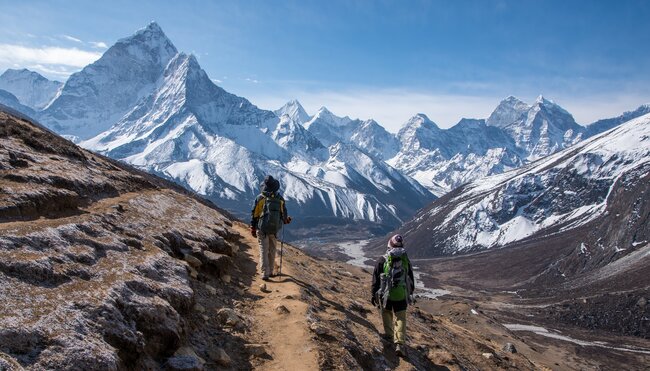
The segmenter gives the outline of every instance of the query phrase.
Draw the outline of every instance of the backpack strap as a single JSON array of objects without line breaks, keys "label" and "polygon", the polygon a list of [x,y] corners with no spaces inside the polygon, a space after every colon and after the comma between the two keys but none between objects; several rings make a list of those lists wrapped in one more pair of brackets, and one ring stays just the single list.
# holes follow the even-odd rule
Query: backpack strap
[{"label": "backpack strap", "polygon": [[258,218],[262,216],[264,209],[266,201],[266,196],[262,194],[258,195],[259,200],[257,202],[253,212],[253,218]]}]

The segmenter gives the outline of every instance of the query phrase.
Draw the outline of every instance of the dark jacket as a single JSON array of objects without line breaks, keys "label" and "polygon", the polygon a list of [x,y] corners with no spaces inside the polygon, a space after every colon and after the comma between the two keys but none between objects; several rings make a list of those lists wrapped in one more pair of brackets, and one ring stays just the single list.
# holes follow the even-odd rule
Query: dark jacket
[{"label": "dark jacket", "polygon": [[[374,268],[373,272],[371,294],[371,299],[375,294],[380,288],[381,284],[380,274],[383,273],[386,260],[385,256],[381,256],[377,261]],[[408,303],[406,299],[399,301],[394,301],[388,300],[387,308],[384,309],[391,310],[398,312],[407,309]],[[408,268],[408,273],[410,280],[411,286],[408,291],[412,293],[415,287],[415,282],[414,278],[412,265],[410,261],[407,256],[409,270]]]}]

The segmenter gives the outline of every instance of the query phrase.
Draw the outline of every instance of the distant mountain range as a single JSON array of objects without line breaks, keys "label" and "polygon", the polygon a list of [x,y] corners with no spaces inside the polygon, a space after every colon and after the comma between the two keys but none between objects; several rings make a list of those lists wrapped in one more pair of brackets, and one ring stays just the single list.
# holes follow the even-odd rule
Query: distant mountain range
[{"label": "distant mountain range", "polygon": [[[0,103],[36,118],[46,126],[86,147],[171,179],[222,205],[241,217],[245,217],[262,178],[269,173],[280,179],[292,213],[297,216],[294,234],[322,236],[327,230],[340,239],[339,225],[354,222],[355,228],[380,233],[395,228],[433,200],[472,180],[518,168],[530,162],[561,150],[630,119],[650,112],[650,106],[643,106],[618,118],[603,120],[586,127],[578,125],[567,111],[542,96],[531,106],[513,97],[505,98],[487,120],[464,119],[450,129],[441,129],[423,114],[417,114],[396,134],[388,133],[378,122],[337,116],[324,107],[311,117],[295,99],[276,111],[261,110],[244,98],[231,94],[214,84],[193,56],[179,52],[155,22],[131,36],[120,40],[106,51],[100,59],[69,78],[63,86],[27,70],[8,70],[0,78]],[[40,94],[25,94],[37,90]]]},{"label": "distant mountain range", "polygon": [[[554,235],[572,234],[586,226],[593,226],[584,231],[582,237],[564,238],[565,243],[573,241],[576,254],[586,257],[598,257],[600,263],[611,261],[613,255],[623,256],[639,247],[647,245],[649,240],[650,212],[648,177],[650,170],[650,114],[645,114],[601,134],[577,143],[570,147],[512,171],[480,179],[460,187],[437,200],[421,211],[399,230],[408,237],[411,245],[410,254],[419,257],[427,257],[465,253],[508,246],[516,242],[534,239],[544,240]],[[385,248],[378,243],[375,250]]]}]

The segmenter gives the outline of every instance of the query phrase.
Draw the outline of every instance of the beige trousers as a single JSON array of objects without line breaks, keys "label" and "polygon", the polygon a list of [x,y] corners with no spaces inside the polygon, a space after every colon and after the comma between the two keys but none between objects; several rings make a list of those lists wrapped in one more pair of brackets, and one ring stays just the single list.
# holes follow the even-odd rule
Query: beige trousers
[{"label": "beige trousers", "polygon": [[260,231],[258,231],[258,236],[259,252],[260,258],[258,264],[258,271],[263,277],[267,277],[271,276],[274,270],[277,241],[276,236],[273,234],[267,235]]},{"label": "beige trousers", "polygon": [[381,310],[384,332],[387,337],[393,338],[395,344],[405,344],[406,334],[406,310],[400,311],[393,314],[393,310]]}]

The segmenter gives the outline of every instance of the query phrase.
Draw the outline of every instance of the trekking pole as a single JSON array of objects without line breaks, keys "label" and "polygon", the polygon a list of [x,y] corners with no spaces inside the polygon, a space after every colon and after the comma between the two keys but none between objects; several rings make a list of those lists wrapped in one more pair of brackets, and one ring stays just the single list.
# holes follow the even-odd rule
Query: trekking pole
[{"label": "trekking pole", "polygon": [[282,228],[281,241],[281,250],[280,259],[279,276],[282,276],[282,270],[283,252],[284,233],[286,226],[286,225]]}]

